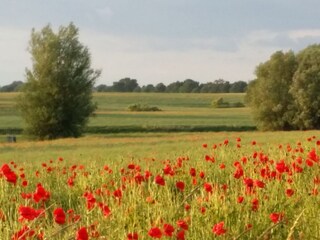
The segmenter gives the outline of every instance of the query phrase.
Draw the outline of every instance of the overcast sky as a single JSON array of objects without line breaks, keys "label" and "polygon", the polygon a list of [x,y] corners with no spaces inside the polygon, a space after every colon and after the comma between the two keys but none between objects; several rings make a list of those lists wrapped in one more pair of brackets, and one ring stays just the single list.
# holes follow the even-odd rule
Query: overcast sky
[{"label": "overcast sky", "polygon": [[267,60],[274,51],[281,50],[287,51],[291,49],[297,52],[308,45],[320,42],[320,0],[153,0],[15,0],[0,0],[0,87],[16,80],[24,80],[25,68],[31,66],[30,54],[26,51],[32,27],[38,30],[50,23],[55,30],[61,25],[68,25],[72,20],[80,31],[80,41],[89,47],[92,57],[92,68],[102,69],[102,74],[97,84],[110,84],[125,77],[136,78],[140,85],[149,83],[156,84],[160,82],[167,84],[177,80],[182,81],[188,78],[201,82],[207,82],[222,78],[231,82],[242,80],[247,81],[255,78],[254,71],[258,64]]}]

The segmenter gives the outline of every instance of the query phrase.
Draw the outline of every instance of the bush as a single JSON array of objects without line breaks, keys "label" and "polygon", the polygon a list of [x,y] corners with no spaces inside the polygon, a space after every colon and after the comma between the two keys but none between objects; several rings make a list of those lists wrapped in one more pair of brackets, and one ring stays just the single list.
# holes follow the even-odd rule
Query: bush
[{"label": "bush", "polygon": [[140,104],[133,104],[128,107],[129,111],[138,112],[145,111],[149,111],[153,112],[158,111],[163,111],[159,108],[154,106],[152,107],[151,107],[145,104],[144,105]]},{"label": "bush", "polygon": [[245,106],[242,102],[238,102],[232,103],[226,102],[222,99],[224,98],[220,98],[216,100],[213,100],[211,104],[213,108],[236,108],[245,107]]}]

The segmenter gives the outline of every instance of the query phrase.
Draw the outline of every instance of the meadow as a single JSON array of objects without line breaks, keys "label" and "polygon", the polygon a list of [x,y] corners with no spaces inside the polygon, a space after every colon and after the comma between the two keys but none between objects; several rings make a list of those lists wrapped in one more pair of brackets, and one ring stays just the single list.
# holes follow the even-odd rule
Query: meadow
[{"label": "meadow", "polygon": [[235,132],[203,133],[141,133],[88,136],[81,138],[39,142],[27,141],[14,144],[4,143],[0,144],[1,178],[0,228],[5,239],[175,239],[320,239],[320,230],[318,222],[320,197],[317,190],[320,183],[318,152],[320,148],[319,131],[301,132]]},{"label": "meadow", "polygon": [[[252,131],[230,131],[226,126],[253,126],[249,108],[229,109],[210,109],[210,103],[216,95],[180,94],[115,94],[94,94],[99,104],[96,117],[90,120],[90,129],[103,130],[110,121],[113,131],[109,133],[92,131],[77,139],[62,139],[50,141],[31,141],[19,135],[17,143],[0,142],[0,229],[1,239],[23,240],[36,239],[78,240],[95,239],[123,239],[127,240],[148,239],[285,239],[320,239],[319,213],[320,196],[318,190],[320,183],[320,142],[319,131],[264,132]],[[14,94],[0,94],[1,128],[5,129],[24,126],[14,106]],[[162,108],[163,112],[149,113],[131,113],[126,110],[128,105],[139,102]],[[190,128],[183,132],[171,132],[176,127],[182,125],[214,127],[219,125],[220,120],[220,132],[190,132]],[[159,128],[153,132],[137,132],[148,121]],[[243,95],[223,95],[226,101],[243,101]],[[162,132],[167,126],[172,126],[171,131]],[[115,129],[127,129],[119,134]]]}]

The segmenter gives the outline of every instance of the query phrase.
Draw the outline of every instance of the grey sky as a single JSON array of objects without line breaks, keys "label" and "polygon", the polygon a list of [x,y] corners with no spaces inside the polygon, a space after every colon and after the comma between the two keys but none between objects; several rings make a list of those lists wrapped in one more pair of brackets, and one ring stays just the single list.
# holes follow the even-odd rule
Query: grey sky
[{"label": "grey sky", "polygon": [[219,78],[231,81],[243,80],[247,81],[254,78],[254,69],[259,63],[267,60],[272,53],[278,50],[291,50],[298,51],[310,44],[320,43],[320,0],[226,0],[222,1],[210,0],[56,0],[0,0],[0,85],[4,85],[15,80],[24,80],[24,67],[30,67],[30,55],[26,50],[32,27],[39,29],[49,23],[55,28],[73,21],[80,28],[80,40],[89,47],[92,55],[93,67],[102,69],[102,75],[98,83],[110,84],[124,77],[136,78],[141,85],[148,83],[155,84],[161,82],[168,83],[189,78],[202,82],[212,81]]}]

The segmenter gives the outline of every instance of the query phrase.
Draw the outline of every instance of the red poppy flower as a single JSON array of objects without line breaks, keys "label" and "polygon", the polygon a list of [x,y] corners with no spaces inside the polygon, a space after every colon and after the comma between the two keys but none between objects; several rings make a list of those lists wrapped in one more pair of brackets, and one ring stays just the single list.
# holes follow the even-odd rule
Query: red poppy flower
[{"label": "red poppy flower", "polygon": [[17,179],[17,175],[12,171],[8,164],[3,164],[3,165],[0,169],[0,174],[1,172],[4,176],[6,180],[6,181],[11,183],[16,184]]},{"label": "red poppy flower", "polygon": [[165,181],[163,177],[159,175],[158,174],[155,178],[155,183],[159,185],[164,186],[165,185]]},{"label": "red poppy flower", "polygon": [[37,184],[36,192],[33,194],[33,198],[36,203],[37,201],[37,203],[41,201],[41,200],[44,201],[48,200],[50,197],[50,193],[44,189],[44,188],[41,184],[40,182],[39,184]]},{"label": "red poppy flower", "polygon": [[20,206],[19,208],[19,212],[23,220],[24,219],[29,220],[29,221],[33,220],[38,217],[42,214],[44,214],[44,210],[42,209],[36,210],[38,209],[34,209],[30,207]]},{"label": "red poppy flower", "polygon": [[34,230],[29,230],[31,229],[27,226],[23,226],[22,228],[11,237],[11,240],[26,240],[28,236],[29,237],[32,238],[30,237],[34,236],[35,232]]},{"label": "red poppy flower", "polygon": [[173,226],[169,224],[164,224],[163,229],[163,230],[165,236],[170,236],[170,238],[173,234],[174,230],[175,230]]},{"label": "red poppy flower", "polygon": [[287,197],[291,197],[294,193],[294,190],[292,189],[286,189],[286,193]]},{"label": "red poppy flower", "polygon": [[244,197],[243,196],[239,196],[237,199],[238,204],[239,203],[242,203],[244,201]]},{"label": "red poppy flower", "polygon": [[102,211],[104,216],[107,217],[111,214],[111,212],[110,208],[106,205],[102,205],[101,208]]},{"label": "red poppy flower", "polygon": [[209,183],[204,183],[204,188],[206,192],[211,193],[212,193],[212,185]]},{"label": "red poppy flower", "polygon": [[176,187],[182,192],[183,192],[185,187],[185,183],[181,181],[177,181],[179,182],[176,182]]},{"label": "red poppy flower", "polygon": [[224,228],[224,222],[220,222],[220,223],[215,224],[212,229],[212,232],[215,234],[219,236],[220,235],[221,235],[225,234],[227,230],[225,229]]},{"label": "red poppy flower", "polygon": [[188,225],[186,221],[182,220],[178,220],[177,223],[177,225],[181,228],[185,230],[188,230]]},{"label": "red poppy flower", "polygon": [[138,234],[136,233],[128,233],[127,238],[127,240],[138,240]]},{"label": "red poppy flower", "polygon": [[257,211],[259,207],[259,200],[255,198],[255,199],[252,200],[252,209],[253,211]]},{"label": "red poppy flower", "polygon": [[113,192],[113,196],[116,198],[121,199],[122,197],[122,191],[120,188],[118,189]]},{"label": "red poppy flower", "polygon": [[189,172],[192,177],[195,177],[196,175],[196,169],[194,168],[190,168]]},{"label": "red poppy flower", "polygon": [[149,236],[153,238],[160,238],[162,237],[162,233],[160,229],[156,227],[155,228],[151,228],[148,233]]},{"label": "red poppy flower", "polygon": [[53,212],[55,222],[59,224],[64,224],[66,219],[66,216],[64,210],[61,208],[56,208]]},{"label": "red poppy flower", "polygon": [[273,223],[277,223],[283,219],[284,214],[282,213],[271,213],[269,217],[270,217],[270,219]]},{"label": "red poppy flower", "polygon": [[86,227],[83,227],[79,229],[76,234],[76,240],[88,240],[89,238],[88,233]]},{"label": "red poppy flower", "polygon": [[176,235],[176,239],[179,240],[185,240],[185,229],[184,231],[183,229],[179,231]]}]

